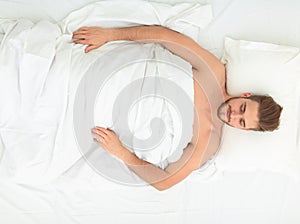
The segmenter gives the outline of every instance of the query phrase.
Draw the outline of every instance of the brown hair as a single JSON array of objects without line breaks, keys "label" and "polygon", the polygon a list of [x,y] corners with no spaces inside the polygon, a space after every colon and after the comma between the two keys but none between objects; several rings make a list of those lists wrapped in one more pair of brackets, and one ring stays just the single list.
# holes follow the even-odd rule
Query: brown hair
[{"label": "brown hair", "polygon": [[273,98],[269,96],[259,95],[252,95],[247,99],[250,99],[259,103],[258,115],[259,119],[259,123],[257,128],[251,130],[260,131],[272,131],[278,129],[280,123],[279,119],[283,108],[273,100]]}]

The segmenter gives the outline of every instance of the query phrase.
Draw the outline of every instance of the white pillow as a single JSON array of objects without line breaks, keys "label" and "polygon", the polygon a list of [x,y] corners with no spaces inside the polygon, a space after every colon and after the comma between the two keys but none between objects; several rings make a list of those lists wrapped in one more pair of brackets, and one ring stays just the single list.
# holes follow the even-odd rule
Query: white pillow
[{"label": "white pillow", "polygon": [[259,170],[268,171],[284,174],[296,179],[298,178],[297,151],[297,135],[299,128],[297,124],[298,119],[299,95],[298,90],[300,74],[300,60],[299,49],[295,47],[282,46],[268,43],[254,42],[239,40],[234,40],[227,37],[225,40],[225,51],[221,62],[226,63],[227,79],[227,90],[230,95],[240,95],[241,93],[250,92],[253,94],[266,94],[272,96],[276,102],[283,106],[281,118],[281,123],[279,129],[272,132],[266,132],[244,131],[226,126],[224,128],[223,137],[219,153],[216,159],[216,164],[218,168],[226,171],[231,171],[238,172]]}]

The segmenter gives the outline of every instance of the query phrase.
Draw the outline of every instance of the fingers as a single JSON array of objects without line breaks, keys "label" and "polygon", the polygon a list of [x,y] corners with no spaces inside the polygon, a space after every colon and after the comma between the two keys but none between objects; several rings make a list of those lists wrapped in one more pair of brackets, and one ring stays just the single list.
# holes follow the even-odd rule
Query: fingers
[{"label": "fingers", "polygon": [[109,140],[107,135],[103,132],[94,128],[91,130],[94,137],[93,140],[94,142],[102,147],[105,145],[107,140]]},{"label": "fingers", "polygon": [[73,32],[73,35],[81,35],[79,34],[83,35],[81,34],[86,34],[91,32],[96,29],[94,28],[96,27],[83,27]]},{"label": "fingers", "polygon": [[107,129],[100,127],[96,127],[92,129],[92,133],[98,136],[100,136],[105,140],[110,140],[112,136],[114,133],[114,132],[108,129]]},{"label": "fingers", "polygon": [[76,44],[89,44],[89,42],[87,40],[91,39],[89,37],[88,31],[77,31],[73,33],[72,38],[75,41],[72,41]]},{"label": "fingers", "polygon": [[111,130],[100,127],[96,127],[90,130],[95,138],[93,138],[93,141],[100,146],[105,148],[106,145],[110,142],[112,138],[111,139],[111,134],[113,133],[115,133],[111,131]]},{"label": "fingers", "polygon": [[99,130],[92,129],[92,133],[98,136],[101,136],[102,138],[106,138],[107,136],[108,135],[103,132]]},{"label": "fingers", "polygon": [[73,40],[74,44],[76,42],[83,42],[87,43],[87,40],[91,39],[88,37],[91,37],[87,34],[75,34],[75,32],[72,36],[72,38],[74,41]]},{"label": "fingers", "polygon": [[85,48],[85,53],[87,53],[92,50],[97,48],[97,46],[93,45],[89,45],[89,46]]},{"label": "fingers", "polygon": [[103,143],[103,140],[107,140],[108,139],[108,135],[104,132],[100,130],[94,129],[92,129],[92,134],[97,137],[100,137]]},{"label": "fingers", "polygon": [[87,35],[79,34],[73,34],[72,39],[73,39],[73,43],[75,44],[79,44],[88,45],[85,49],[85,53],[87,53],[94,49],[95,49],[99,46],[93,45],[91,44],[90,40],[89,40]]},{"label": "fingers", "polygon": [[73,43],[78,44],[89,44],[87,40],[74,40]]},{"label": "fingers", "polygon": [[102,132],[103,133],[110,137],[114,132],[108,129],[101,127],[96,126],[95,129]]},{"label": "fingers", "polygon": [[99,47],[101,45],[97,45],[93,44],[93,39],[91,35],[91,34],[95,28],[96,27],[83,27],[77,30],[78,31],[73,32],[72,39],[73,39],[73,43],[76,44],[89,45],[84,49],[85,53],[87,53]]},{"label": "fingers", "polygon": [[87,38],[86,34],[81,34],[83,33],[76,34],[74,33],[72,37],[72,39],[87,39],[86,36]]},{"label": "fingers", "polygon": [[92,27],[82,27],[80,28],[73,33],[75,33],[86,32]]},{"label": "fingers", "polygon": [[94,136],[96,137],[92,139],[95,141],[95,140],[99,143],[104,143],[105,141],[105,139],[103,137],[99,136]]},{"label": "fingers", "polygon": [[[101,147],[103,147],[103,143],[102,143],[102,140],[99,139],[99,140],[97,138],[93,138],[93,140],[97,145],[100,145]],[[99,141],[100,140],[100,141]]]}]

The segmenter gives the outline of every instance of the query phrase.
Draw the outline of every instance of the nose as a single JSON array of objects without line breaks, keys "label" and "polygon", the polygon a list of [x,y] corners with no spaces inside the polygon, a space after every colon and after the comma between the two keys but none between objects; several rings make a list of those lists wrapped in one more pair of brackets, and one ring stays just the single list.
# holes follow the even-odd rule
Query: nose
[{"label": "nose", "polygon": [[241,115],[243,114],[235,111],[231,111],[231,117],[230,115],[231,120],[233,120],[242,118],[243,115]]}]

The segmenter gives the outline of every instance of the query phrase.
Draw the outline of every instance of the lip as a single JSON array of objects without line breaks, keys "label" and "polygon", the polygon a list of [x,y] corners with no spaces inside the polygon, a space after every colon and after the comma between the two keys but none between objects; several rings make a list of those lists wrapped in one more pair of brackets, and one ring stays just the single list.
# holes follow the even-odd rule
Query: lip
[{"label": "lip", "polygon": [[226,115],[227,116],[227,120],[229,123],[230,112],[230,108],[228,107]]}]

